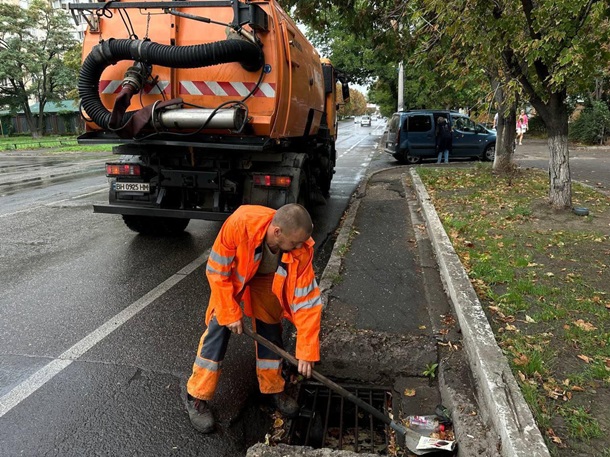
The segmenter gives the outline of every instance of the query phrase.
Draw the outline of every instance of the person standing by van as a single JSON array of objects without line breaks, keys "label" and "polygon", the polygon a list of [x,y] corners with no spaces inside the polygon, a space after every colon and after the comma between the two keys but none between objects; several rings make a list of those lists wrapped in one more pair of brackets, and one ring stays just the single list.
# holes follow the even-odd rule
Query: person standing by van
[{"label": "person standing by van", "polygon": [[437,163],[442,163],[443,155],[445,163],[449,163],[448,158],[450,152],[452,148],[452,132],[451,127],[448,121],[444,117],[440,116],[437,119],[437,123],[435,132],[436,138],[436,144],[438,155]]}]

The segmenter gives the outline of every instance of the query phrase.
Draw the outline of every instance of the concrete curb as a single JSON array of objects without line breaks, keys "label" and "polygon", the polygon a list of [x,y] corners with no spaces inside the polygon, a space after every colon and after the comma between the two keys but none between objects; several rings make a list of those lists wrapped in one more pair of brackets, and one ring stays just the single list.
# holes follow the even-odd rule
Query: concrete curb
[{"label": "concrete curb", "polygon": [[551,457],[548,449],[506,360],[496,342],[493,332],[467,274],[456,253],[425,188],[415,168],[411,168],[410,172],[437,260],[442,278],[462,331],[462,341],[472,373],[477,385],[477,394],[480,409],[499,437],[502,445],[501,452],[502,457]]}]

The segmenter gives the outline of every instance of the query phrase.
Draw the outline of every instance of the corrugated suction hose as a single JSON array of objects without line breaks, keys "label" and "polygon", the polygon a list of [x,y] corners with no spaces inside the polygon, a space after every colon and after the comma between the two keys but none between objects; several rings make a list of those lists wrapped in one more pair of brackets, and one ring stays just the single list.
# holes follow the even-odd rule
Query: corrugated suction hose
[{"label": "corrugated suction hose", "polygon": [[[101,127],[107,130],[111,114],[102,103],[99,94],[99,80],[105,68],[123,60],[133,60],[152,65],[158,65],[171,68],[196,68],[210,66],[224,63],[239,62],[246,71],[256,71],[260,69],[263,63],[263,55],[260,47],[248,41],[237,39],[233,39],[206,44],[187,46],[170,46],[142,40],[118,39],[110,39],[95,46],[85,60],[81,68],[78,85],[82,107],[91,120]],[[124,115],[121,124],[127,122],[135,112],[129,112]]]}]

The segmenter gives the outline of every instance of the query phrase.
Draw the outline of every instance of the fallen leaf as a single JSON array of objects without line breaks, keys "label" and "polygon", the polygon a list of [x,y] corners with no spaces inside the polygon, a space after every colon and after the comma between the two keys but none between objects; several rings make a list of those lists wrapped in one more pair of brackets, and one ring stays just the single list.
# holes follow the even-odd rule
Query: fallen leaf
[{"label": "fallen leaf", "polygon": [[550,272],[548,272],[544,274],[548,277],[553,277],[555,276],[554,273]]},{"label": "fallen leaf", "polygon": [[505,330],[510,331],[518,332],[518,328],[513,325],[507,323],[505,327]]},{"label": "fallen leaf", "polygon": [[536,323],[536,321],[528,315],[526,315],[525,318],[525,322],[530,323]]},{"label": "fallen leaf", "polygon": [[418,329],[423,330],[427,329],[426,328],[426,326],[424,325],[420,325],[418,328]]},{"label": "fallen leaf", "polygon": [[278,428],[283,426],[284,422],[281,418],[276,418],[273,425],[274,428]]},{"label": "fallen leaf", "polygon": [[585,355],[577,355],[578,358],[582,360],[586,363],[590,363],[592,359],[589,357]]},{"label": "fallen leaf", "polygon": [[585,389],[579,386],[575,385],[571,387],[571,389],[572,391],[583,392],[585,391]]},{"label": "fallen leaf", "polygon": [[416,392],[416,390],[414,389],[405,389],[404,394],[404,396],[411,397],[415,396]]},{"label": "fallen leaf", "polygon": [[521,366],[525,365],[529,362],[529,358],[526,355],[522,354],[521,353],[520,357],[512,359],[515,364],[516,365]]},{"label": "fallen leaf", "polygon": [[583,330],[588,332],[590,331],[597,330],[597,328],[590,323],[586,322],[581,319],[580,319],[572,323]]}]

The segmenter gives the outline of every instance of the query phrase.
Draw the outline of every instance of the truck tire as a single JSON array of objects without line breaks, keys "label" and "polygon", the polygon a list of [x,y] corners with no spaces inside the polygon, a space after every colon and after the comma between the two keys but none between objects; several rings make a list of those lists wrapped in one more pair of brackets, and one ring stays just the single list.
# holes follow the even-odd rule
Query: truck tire
[{"label": "truck tire", "polygon": [[309,209],[311,205],[311,200],[310,189],[308,181],[306,174],[303,169],[303,171],[300,175],[299,182],[299,188],[298,192],[297,203],[306,208]]},{"label": "truck tire", "polygon": [[123,220],[127,227],[133,231],[143,235],[162,236],[173,236],[181,234],[186,228],[190,221],[190,219],[171,218],[163,217],[145,216],[123,215]]}]

